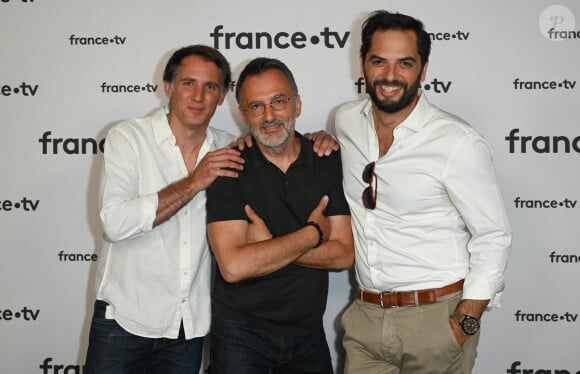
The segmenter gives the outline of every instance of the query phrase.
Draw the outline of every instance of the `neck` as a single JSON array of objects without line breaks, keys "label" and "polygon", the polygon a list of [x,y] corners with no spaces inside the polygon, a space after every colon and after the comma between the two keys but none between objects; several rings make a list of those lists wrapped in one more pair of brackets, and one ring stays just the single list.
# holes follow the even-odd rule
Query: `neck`
[{"label": "neck", "polygon": [[285,173],[293,162],[297,159],[301,149],[300,139],[294,135],[291,135],[286,143],[278,147],[267,147],[257,142],[258,146],[266,159],[278,167],[281,171]]},{"label": "neck", "polygon": [[379,144],[379,157],[383,157],[390,149],[394,141],[394,129],[407,118],[415,107],[418,101],[418,95],[410,105],[395,113],[390,113],[381,111],[373,104],[373,120]]},{"label": "neck", "polygon": [[188,127],[181,125],[179,121],[171,116],[171,113],[167,114],[167,119],[171,130],[176,139],[176,143],[182,151],[188,151],[190,152],[197,149],[198,150],[205,139],[208,126],[202,126]]}]

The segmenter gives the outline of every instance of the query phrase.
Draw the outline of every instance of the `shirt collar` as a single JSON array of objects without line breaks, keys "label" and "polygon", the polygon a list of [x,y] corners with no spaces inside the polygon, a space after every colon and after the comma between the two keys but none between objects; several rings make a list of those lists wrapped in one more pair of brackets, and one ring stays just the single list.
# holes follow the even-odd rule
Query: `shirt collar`
[{"label": "shirt collar", "polygon": [[152,125],[155,139],[158,144],[168,141],[175,145],[175,137],[170,128],[167,118],[168,108],[164,107],[157,110],[152,116]]},{"label": "shirt collar", "polygon": [[[402,126],[407,128],[415,132],[421,131],[426,124],[429,111],[431,106],[424,93],[421,93],[418,101],[415,107],[405,120],[404,120],[397,126]],[[361,110],[361,114],[371,123],[374,123],[372,116],[373,109],[371,100],[367,99]]]},{"label": "shirt collar", "polygon": [[[302,164],[309,168],[313,168],[313,158],[314,154],[313,147],[313,142],[307,139],[302,135],[295,130],[295,136],[300,140],[301,144],[300,152],[297,159],[292,165],[298,165]],[[265,166],[271,164],[263,154],[260,149],[256,144],[256,140],[254,138],[253,141],[255,146],[246,149],[248,153],[248,159],[252,164],[255,169],[260,168]]]},{"label": "shirt collar", "polygon": [[[173,145],[177,144],[176,143],[176,138],[172,131],[167,119],[168,109],[166,106],[157,110],[152,116],[153,126],[153,130],[156,142],[161,145],[164,142],[169,142]],[[206,130],[206,135],[204,143],[209,144],[214,143],[215,139],[214,135],[209,126]]]}]

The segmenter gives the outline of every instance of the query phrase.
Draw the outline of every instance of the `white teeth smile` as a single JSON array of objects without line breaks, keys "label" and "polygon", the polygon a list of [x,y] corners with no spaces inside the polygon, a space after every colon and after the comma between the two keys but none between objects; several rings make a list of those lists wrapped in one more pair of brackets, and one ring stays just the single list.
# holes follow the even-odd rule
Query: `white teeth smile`
[{"label": "white teeth smile", "polygon": [[382,86],[381,86],[381,89],[384,91],[388,92],[392,92],[397,90],[401,87],[397,86],[395,87],[389,86],[390,87]]}]

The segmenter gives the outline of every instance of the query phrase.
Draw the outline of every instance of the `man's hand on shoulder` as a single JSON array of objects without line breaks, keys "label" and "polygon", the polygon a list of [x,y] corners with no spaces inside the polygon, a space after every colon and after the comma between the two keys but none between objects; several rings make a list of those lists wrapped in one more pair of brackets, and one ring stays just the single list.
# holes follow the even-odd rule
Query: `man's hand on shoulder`
[{"label": "man's hand on shoulder", "polygon": [[[316,154],[321,157],[330,155],[333,151],[337,151],[340,147],[338,143],[331,134],[321,129],[320,131],[312,133],[305,133],[304,136],[309,140],[314,141],[313,149]],[[230,144],[229,147],[236,148],[243,150],[246,148],[251,148],[253,145],[253,137],[249,134],[240,137]]]},{"label": "man's hand on shoulder", "polygon": [[251,148],[253,145],[253,138],[251,134],[246,134],[246,135],[238,137],[238,138],[228,145],[228,147],[232,148],[236,148],[242,151],[246,148]]},{"label": "man's hand on shoulder", "polygon": [[189,178],[196,185],[196,189],[200,191],[208,188],[216,178],[222,176],[235,178],[239,175],[235,170],[243,170],[245,161],[240,157],[240,153],[236,149],[230,148],[223,148],[221,149],[207,153],[191,174]]},{"label": "man's hand on shoulder", "polygon": [[323,130],[313,133],[309,133],[303,134],[306,138],[314,142],[313,149],[317,155],[321,157],[330,155],[333,151],[337,151],[340,147],[338,143],[331,134]]}]

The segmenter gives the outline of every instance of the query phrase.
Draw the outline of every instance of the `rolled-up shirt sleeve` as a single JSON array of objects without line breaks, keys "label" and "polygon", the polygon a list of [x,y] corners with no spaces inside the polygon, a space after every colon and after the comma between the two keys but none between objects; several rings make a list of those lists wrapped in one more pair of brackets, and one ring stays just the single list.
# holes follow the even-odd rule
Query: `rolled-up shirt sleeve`
[{"label": "rolled-up shirt sleeve", "polygon": [[444,183],[449,197],[461,216],[471,236],[467,244],[467,249],[469,253],[469,269],[465,281],[462,299],[490,300],[489,307],[498,307],[502,291],[504,287],[504,274],[510,253],[512,233],[502,196],[497,181],[493,165],[493,151],[490,145],[482,138],[474,133],[469,133],[457,146],[450,158],[444,177]]}]

